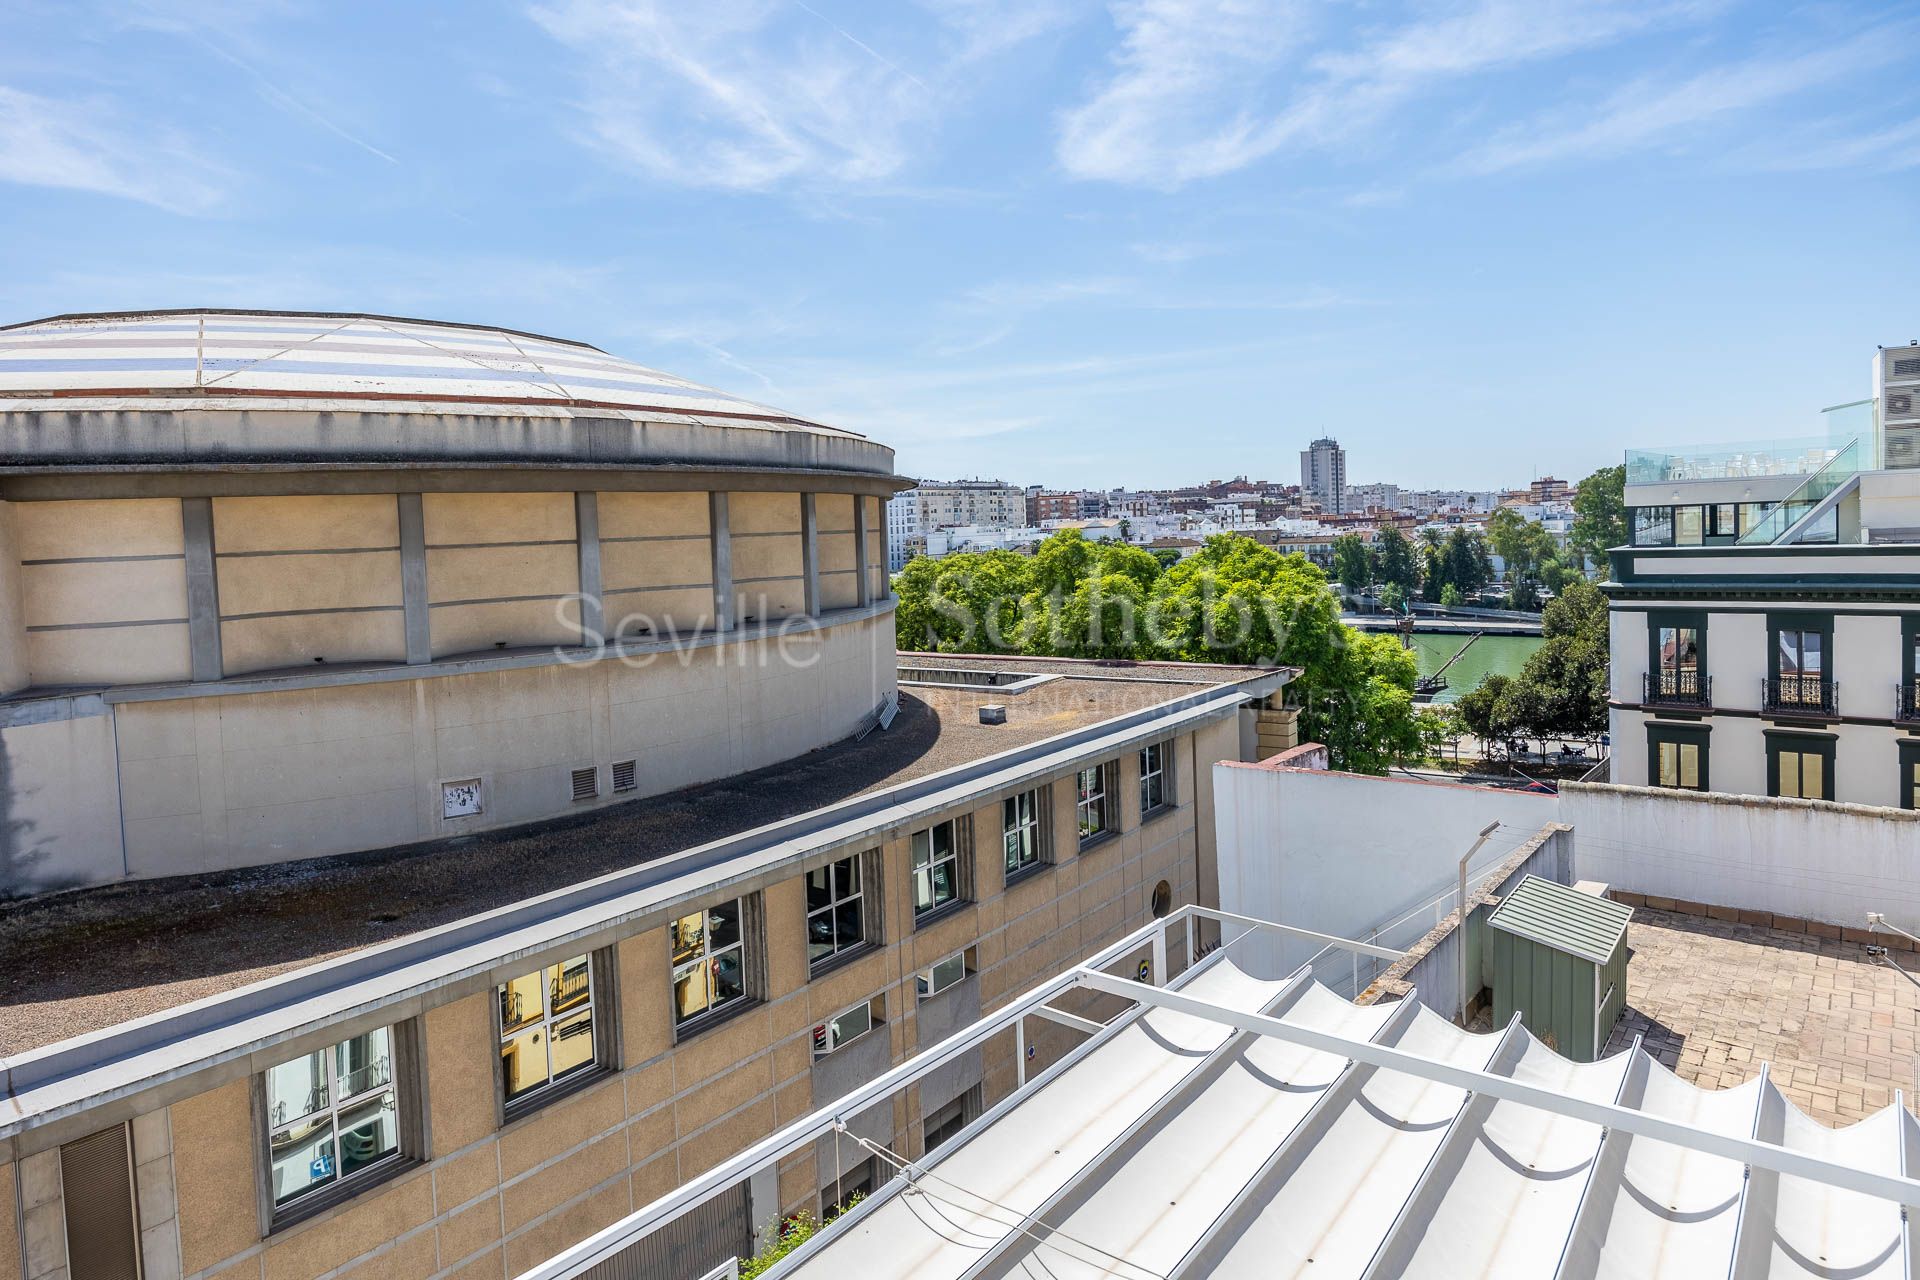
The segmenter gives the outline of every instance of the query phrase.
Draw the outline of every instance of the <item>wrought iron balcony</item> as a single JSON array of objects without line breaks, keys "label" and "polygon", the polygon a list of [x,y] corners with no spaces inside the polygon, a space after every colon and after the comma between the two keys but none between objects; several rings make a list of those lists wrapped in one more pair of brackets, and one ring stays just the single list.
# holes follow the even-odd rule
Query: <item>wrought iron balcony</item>
[{"label": "wrought iron balcony", "polygon": [[1711,706],[1712,678],[1695,670],[1687,669],[1663,669],[1643,675],[1643,705],[1705,708]]},{"label": "wrought iron balcony", "polygon": [[1820,673],[1789,675],[1763,680],[1762,709],[1764,713],[1801,714],[1831,716],[1837,713],[1837,684]]},{"label": "wrought iron balcony", "polygon": [[1915,724],[1920,722],[1920,685],[1910,684],[1903,684],[1896,687],[1896,702],[1893,719],[1898,723]]}]

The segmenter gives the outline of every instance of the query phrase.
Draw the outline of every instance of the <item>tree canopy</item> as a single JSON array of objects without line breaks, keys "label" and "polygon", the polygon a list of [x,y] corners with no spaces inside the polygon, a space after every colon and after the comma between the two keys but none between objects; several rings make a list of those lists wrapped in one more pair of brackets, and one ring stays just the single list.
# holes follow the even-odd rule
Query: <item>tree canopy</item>
[{"label": "tree canopy", "polygon": [[1595,585],[1581,581],[1568,584],[1560,595],[1548,603],[1542,617],[1543,643],[1527,660],[1518,676],[1490,675],[1463,696],[1454,704],[1466,728],[1485,741],[1516,737],[1589,738],[1606,731],[1608,720],[1608,617],[1605,597]]},{"label": "tree canopy", "polygon": [[1415,758],[1431,751],[1431,732],[1414,707],[1415,659],[1391,636],[1366,636],[1343,626],[1326,574],[1300,554],[1284,554],[1239,534],[1215,534],[1196,554],[1169,566],[1136,547],[1087,541],[1078,529],[1051,534],[1030,556],[1000,551],[915,559],[899,574],[896,628],[901,649],[1050,656],[1286,665],[1303,669],[1288,689],[1289,702],[1301,709],[1301,734],[1326,744],[1335,768],[1380,773],[1396,760]]},{"label": "tree canopy", "polygon": [[1574,517],[1569,536],[1570,545],[1578,553],[1596,565],[1604,565],[1607,549],[1629,543],[1629,531],[1624,500],[1625,470],[1624,464],[1599,469],[1580,483],[1573,503]]}]

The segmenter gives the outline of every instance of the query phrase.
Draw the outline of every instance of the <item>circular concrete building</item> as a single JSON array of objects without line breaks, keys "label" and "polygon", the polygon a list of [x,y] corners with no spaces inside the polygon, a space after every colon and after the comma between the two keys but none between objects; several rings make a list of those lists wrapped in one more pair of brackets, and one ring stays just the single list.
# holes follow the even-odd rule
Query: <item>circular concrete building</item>
[{"label": "circular concrete building", "polygon": [[888,447],[618,359],[588,345],[501,329],[360,315],[209,311],[64,316],[0,329],[0,897],[117,878],[180,874],[405,843],[566,813],[753,769],[848,735],[894,690],[893,644],[881,503],[900,483]]}]

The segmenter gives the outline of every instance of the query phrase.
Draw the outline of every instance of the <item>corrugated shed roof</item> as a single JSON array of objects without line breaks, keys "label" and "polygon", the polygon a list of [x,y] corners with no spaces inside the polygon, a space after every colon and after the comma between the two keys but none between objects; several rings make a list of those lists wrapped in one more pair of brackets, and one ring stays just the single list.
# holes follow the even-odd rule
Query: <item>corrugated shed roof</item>
[{"label": "corrugated shed roof", "polygon": [[1624,936],[1633,911],[1630,907],[1528,874],[1488,918],[1489,926],[1596,964],[1605,964]]}]

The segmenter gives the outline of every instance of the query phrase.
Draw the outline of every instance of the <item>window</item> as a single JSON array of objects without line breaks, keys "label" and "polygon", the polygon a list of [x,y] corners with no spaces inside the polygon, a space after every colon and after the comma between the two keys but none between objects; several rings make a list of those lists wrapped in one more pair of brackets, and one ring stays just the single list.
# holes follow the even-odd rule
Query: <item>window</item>
[{"label": "window", "polygon": [[1080,845],[1084,846],[1111,832],[1113,824],[1109,804],[1109,765],[1098,765],[1078,771],[1077,777],[1077,807]]},{"label": "window", "polygon": [[1759,503],[1743,503],[1738,506],[1737,531],[1738,536],[1744,536],[1763,521],[1769,504]]},{"label": "window", "polygon": [[510,1109],[521,1100],[593,1068],[598,1059],[594,1018],[594,980],[590,955],[582,955],[517,978],[497,988],[500,1023],[503,1096]]},{"label": "window", "polygon": [[863,855],[853,855],[815,868],[806,875],[808,956],[810,967],[817,969],[867,946]]},{"label": "window", "polygon": [[1832,686],[1827,675],[1832,623],[1830,619],[1800,615],[1771,618],[1772,647],[1771,664],[1773,682],[1766,692],[1765,709],[1832,711]]},{"label": "window", "polygon": [[398,1164],[401,1150],[392,1028],[380,1028],[268,1069],[264,1078],[272,1200],[276,1213],[327,1188],[365,1180]]},{"label": "window", "polygon": [[[130,1128],[124,1123],[65,1144],[58,1149],[59,1196],[65,1221],[66,1266],[54,1274],[101,1280],[136,1280],[140,1275],[140,1240]],[[7,1260],[14,1275],[20,1274],[13,1256]],[[30,1245],[37,1263],[39,1249]]]},{"label": "window", "polygon": [[1009,882],[1021,873],[1042,864],[1042,790],[1032,790],[1003,800],[1003,841],[1006,877]]},{"label": "window", "polygon": [[1140,773],[1140,812],[1144,817],[1170,804],[1168,785],[1168,743],[1155,743],[1141,749],[1139,753]]},{"label": "window", "polygon": [[958,821],[952,819],[914,833],[911,839],[911,868],[915,917],[927,916],[960,900],[960,845]]},{"label": "window", "polygon": [[965,952],[958,952],[939,961],[916,976],[917,997],[924,999],[937,994],[962,981],[967,975],[968,969]]},{"label": "window", "polygon": [[1655,612],[1648,615],[1650,649],[1648,682],[1645,701],[1704,705],[1707,701],[1706,664],[1706,616],[1702,613],[1683,613]]},{"label": "window", "polygon": [[862,1200],[870,1197],[877,1182],[878,1157],[871,1156],[843,1174],[832,1184],[821,1191],[822,1205],[821,1222],[830,1222]]},{"label": "window", "polygon": [[1783,734],[1767,730],[1769,794],[1777,797],[1825,800],[1834,799],[1834,773],[1835,739],[1829,735]]},{"label": "window", "polygon": [[1738,504],[1727,503],[1714,505],[1710,510],[1712,518],[1712,527],[1710,531],[1712,536],[1724,538],[1737,536],[1742,531],[1739,527],[1737,518]]},{"label": "window", "polygon": [[813,1027],[812,1049],[815,1059],[824,1057],[874,1029],[880,1022],[880,1001],[876,999],[854,1006]]},{"label": "window", "polygon": [[1707,791],[1710,725],[1682,725],[1651,722],[1647,725],[1648,745],[1648,786]]},{"label": "window", "polygon": [[979,1113],[978,1085],[927,1116],[924,1125],[924,1151],[929,1154],[941,1145],[955,1136]]},{"label": "window", "polygon": [[740,1003],[746,999],[744,929],[741,898],[681,917],[669,926],[676,1027],[681,1027]]},{"label": "window", "polygon": [[1920,739],[1904,739],[1897,742],[1900,777],[1900,803],[1902,808],[1913,809],[1920,806],[1916,804],[1916,795],[1920,793]]},{"label": "window", "polygon": [[1665,506],[1631,508],[1632,524],[1632,544],[1636,546],[1660,546],[1671,545],[1673,541],[1673,508]]},{"label": "window", "polygon": [[1704,540],[1703,508],[1699,506],[1681,506],[1673,509],[1674,520],[1673,527],[1675,545],[1686,546],[1699,546]]}]

